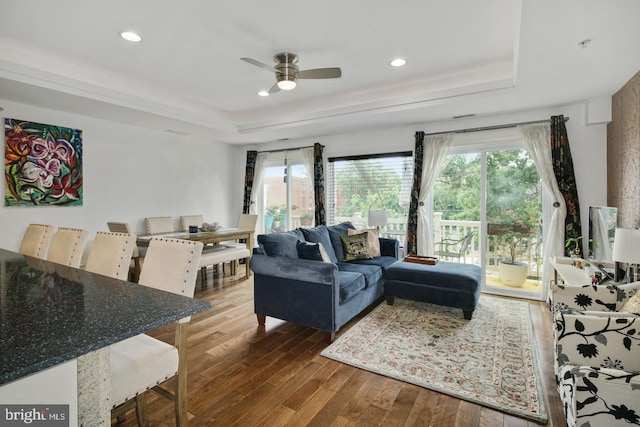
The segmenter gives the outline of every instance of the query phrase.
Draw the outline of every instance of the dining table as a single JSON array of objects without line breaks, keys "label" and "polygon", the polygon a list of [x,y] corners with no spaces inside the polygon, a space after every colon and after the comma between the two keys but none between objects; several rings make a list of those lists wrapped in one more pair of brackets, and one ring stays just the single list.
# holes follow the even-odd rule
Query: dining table
[{"label": "dining table", "polygon": [[[206,245],[217,245],[223,242],[235,240],[244,240],[250,255],[253,253],[254,229],[228,228],[221,228],[214,231],[205,231],[199,230],[195,232],[178,231],[137,236],[137,246],[142,247],[147,247],[151,239],[155,237],[181,239],[201,242]],[[247,261],[247,277],[251,274],[248,265],[250,258]]]},{"label": "dining table", "polygon": [[226,228],[221,228],[214,231],[202,231],[200,230],[196,232],[178,231],[137,236],[137,246],[147,247],[151,238],[158,237],[181,239],[201,242],[204,244],[219,244],[220,242],[243,239],[246,241],[247,248],[251,251],[253,247],[253,239],[254,229]]},{"label": "dining table", "polygon": [[[72,425],[111,425],[109,353],[109,345],[173,322],[205,310],[212,306],[209,302],[188,297],[27,256],[0,248],[0,405],[14,403],[21,393],[34,403],[68,403],[71,407],[69,417]],[[73,391],[75,396],[66,395],[62,383],[76,377]],[[56,369],[62,369],[73,362],[72,368],[56,378]],[[52,388],[53,392],[42,398],[40,388]]]}]

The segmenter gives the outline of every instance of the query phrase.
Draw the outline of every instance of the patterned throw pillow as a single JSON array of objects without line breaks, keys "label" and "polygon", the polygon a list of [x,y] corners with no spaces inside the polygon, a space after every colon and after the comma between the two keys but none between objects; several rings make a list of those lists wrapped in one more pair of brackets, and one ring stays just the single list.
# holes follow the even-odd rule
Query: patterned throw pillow
[{"label": "patterned throw pillow", "polygon": [[635,295],[628,300],[619,311],[620,312],[640,315],[640,290]]},{"label": "patterned throw pillow", "polygon": [[361,230],[347,229],[348,235],[362,234],[366,232],[369,248],[369,250],[372,257],[377,257],[381,256],[380,244],[378,231],[377,229]]},{"label": "patterned throw pillow", "polygon": [[370,253],[369,248],[367,233],[361,233],[353,235],[341,235],[340,237],[344,251],[344,261],[347,261],[359,259],[371,259],[372,257]]},{"label": "patterned throw pillow", "polygon": [[302,259],[306,259],[327,262],[331,262],[331,261],[321,242],[320,243],[298,242],[296,246],[297,248],[298,257]]}]

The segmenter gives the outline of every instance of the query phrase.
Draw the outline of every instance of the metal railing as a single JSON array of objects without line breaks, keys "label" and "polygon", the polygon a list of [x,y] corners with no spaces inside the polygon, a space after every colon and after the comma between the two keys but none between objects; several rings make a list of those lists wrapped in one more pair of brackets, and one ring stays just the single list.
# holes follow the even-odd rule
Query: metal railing
[{"label": "metal railing", "polygon": [[[481,221],[453,220],[442,220],[442,212],[436,212],[433,217],[434,235],[434,243],[446,239],[460,239],[471,232],[476,233],[466,253],[466,262],[481,265]],[[534,234],[522,240],[522,247],[526,248],[520,260],[529,266],[528,277],[542,277],[542,241],[540,236]],[[406,230],[406,218],[388,218],[387,226],[380,226],[380,234],[383,237],[399,239],[401,246],[404,245]],[[504,259],[504,251],[499,250],[495,236],[488,235],[486,246],[486,272],[498,272],[498,262]],[[336,217],[336,223],[350,221],[358,228],[367,227],[366,221],[360,213],[356,213],[353,217]]]},{"label": "metal railing", "polygon": [[[434,233],[434,242],[438,242],[444,239],[459,239],[471,232],[476,232],[466,254],[466,262],[481,265],[481,221],[447,220],[442,220],[442,212],[436,212],[433,217]],[[540,236],[535,234],[523,239],[522,246],[526,248],[520,260],[529,265],[529,277],[541,277],[542,261],[542,241]],[[400,241],[400,246],[404,245],[406,230],[406,218],[388,218],[387,225],[379,227],[381,237],[394,238]],[[499,250],[495,236],[487,235],[486,272],[497,272],[499,260],[504,259],[504,251]],[[356,212],[352,217],[335,217],[335,223],[349,221],[357,228],[364,228],[368,227],[365,216],[360,212]],[[300,216],[292,216],[290,225],[285,226],[287,230],[310,226],[309,224],[302,224]]]}]

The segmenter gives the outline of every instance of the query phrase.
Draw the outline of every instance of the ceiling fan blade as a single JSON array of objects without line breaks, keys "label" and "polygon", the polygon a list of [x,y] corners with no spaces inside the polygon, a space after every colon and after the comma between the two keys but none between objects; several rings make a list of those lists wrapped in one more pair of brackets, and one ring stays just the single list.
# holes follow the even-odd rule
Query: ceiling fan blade
[{"label": "ceiling fan blade", "polygon": [[302,79],[322,79],[337,78],[341,77],[341,70],[338,66],[334,68],[327,68],[311,69],[298,71],[297,78]]},{"label": "ceiling fan blade", "polygon": [[281,90],[277,83],[277,82],[269,89],[268,93],[271,94],[279,92]]},{"label": "ceiling fan blade", "polygon": [[244,58],[240,58],[241,60],[264,69],[271,71],[275,71],[275,68],[254,59],[250,58],[242,57]]}]

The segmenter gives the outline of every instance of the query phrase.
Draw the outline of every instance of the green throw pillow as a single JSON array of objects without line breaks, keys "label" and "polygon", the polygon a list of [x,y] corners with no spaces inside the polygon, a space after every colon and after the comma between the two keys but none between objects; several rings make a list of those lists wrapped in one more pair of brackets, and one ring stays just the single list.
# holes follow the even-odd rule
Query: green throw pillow
[{"label": "green throw pillow", "polygon": [[372,257],[369,248],[367,233],[360,233],[362,234],[346,235],[340,235],[341,240],[344,252],[344,261],[347,261],[359,259],[371,259]]}]

